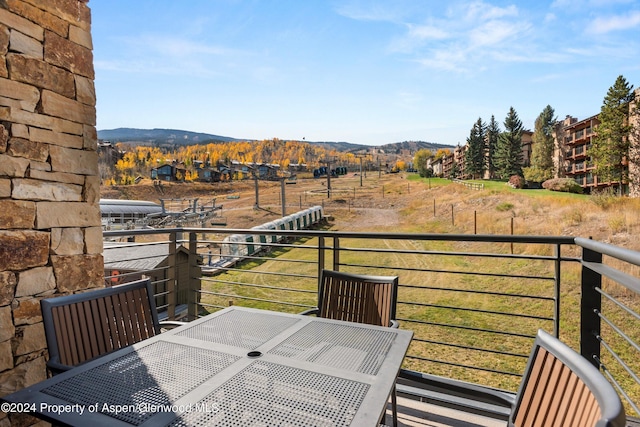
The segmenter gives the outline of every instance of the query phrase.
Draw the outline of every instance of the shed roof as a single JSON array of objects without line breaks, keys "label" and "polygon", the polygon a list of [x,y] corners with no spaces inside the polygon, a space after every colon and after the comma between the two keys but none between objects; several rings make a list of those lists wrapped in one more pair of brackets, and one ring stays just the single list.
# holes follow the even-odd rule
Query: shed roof
[{"label": "shed roof", "polygon": [[[169,255],[169,243],[147,244],[120,246],[121,244],[109,242],[104,242],[104,248],[103,252],[104,262],[104,267],[108,269],[114,269],[126,271],[135,271],[150,270],[158,267]],[[177,251],[187,251],[183,246],[178,246]]]}]

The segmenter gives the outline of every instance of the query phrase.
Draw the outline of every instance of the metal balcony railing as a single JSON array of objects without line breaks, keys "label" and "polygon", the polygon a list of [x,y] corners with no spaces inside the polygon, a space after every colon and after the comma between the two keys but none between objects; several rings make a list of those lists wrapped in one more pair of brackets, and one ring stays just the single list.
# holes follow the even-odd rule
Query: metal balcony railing
[{"label": "metal balcony railing", "polygon": [[[468,384],[506,393],[516,392],[536,332],[540,327],[559,337],[599,368],[612,382],[626,403],[628,415],[640,416],[640,253],[583,238],[538,236],[383,233],[364,233],[314,230],[180,228],[176,229],[113,231],[103,233],[107,240],[119,240],[125,259],[119,260],[105,256],[106,282],[115,283],[147,275],[156,283],[158,305],[170,319],[181,315],[191,319],[233,304],[289,312],[300,312],[316,304],[319,272],[324,268],[357,273],[399,276],[397,316],[401,327],[414,330],[414,338],[403,368],[445,378],[457,387]],[[164,257],[151,248],[166,247]]]}]

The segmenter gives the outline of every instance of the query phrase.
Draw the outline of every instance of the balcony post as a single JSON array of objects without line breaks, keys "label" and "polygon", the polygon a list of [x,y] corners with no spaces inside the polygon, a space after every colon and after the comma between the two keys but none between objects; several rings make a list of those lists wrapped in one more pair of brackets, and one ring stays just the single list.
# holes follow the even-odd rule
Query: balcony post
[{"label": "balcony post", "polygon": [[333,240],[333,262],[332,269],[335,271],[339,271],[340,259],[340,244],[339,237],[334,237]]},{"label": "balcony post", "polygon": [[198,315],[198,304],[200,297],[200,271],[197,260],[197,237],[195,232],[189,232],[189,248],[188,265],[189,277],[188,282],[188,316],[189,320],[195,320]]},{"label": "balcony post", "polygon": [[585,265],[585,263],[602,263],[602,254],[583,247],[581,281],[581,295],[580,310],[581,322],[580,351],[582,356],[598,367],[598,362],[600,355],[600,343],[598,339],[601,331],[601,325],[600,318],[598,314],[601,310],[601,295],[597,290],[602,286],[602,276]]},{"label": "balcony post", "polygon": [[322,236],[318,236],[318,259],[317,272],[318,292],[320,288],[320,279],[322,271],[325,265],[325,238]]},{"label": "balcony post", "polygon": [[177,303],[177,297],[178,287],[176,286],[177,270],[177,250],[176,233],[172,232],[169,236],[169,253],[167,275],[167,282],[166,286],[167,296],[167,312],[169,320],[175,320],[175,311]]},{"label": "balcony post", "polygon": [[554,252],[555,257],[554,266],[554,296],[555,300],[554,313],[554,337],[559,338],[560,319],[561,313],[560,309],[561,305],[561,245],[556,243]]}]

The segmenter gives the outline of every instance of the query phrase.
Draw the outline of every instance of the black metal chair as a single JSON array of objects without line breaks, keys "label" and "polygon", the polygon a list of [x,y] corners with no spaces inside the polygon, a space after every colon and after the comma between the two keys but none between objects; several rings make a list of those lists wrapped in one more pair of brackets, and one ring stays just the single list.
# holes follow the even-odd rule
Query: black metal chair
[{"label": "black metal chair", "polygon": [[[319,285],[318,307],[300,313],[307,315],[314,314],[318,317],[397,328],[399,323],[395,320],[396,311],[398,276],[377,276],[353,274],[329,270],[322,270]],[[395,385],[391,394],[392,402],[393,426],[397,427],[397,404]]]},{"label": "black metal chair", "polygon": [[148,278],[108,288],[41,300],[41,306],[49,355],[47,366],[54,375],[102,355],[136,343],[161,333],[161,326],[173,327],[184,323],[172,321],[159,322],[154,299],[152,284]]}]

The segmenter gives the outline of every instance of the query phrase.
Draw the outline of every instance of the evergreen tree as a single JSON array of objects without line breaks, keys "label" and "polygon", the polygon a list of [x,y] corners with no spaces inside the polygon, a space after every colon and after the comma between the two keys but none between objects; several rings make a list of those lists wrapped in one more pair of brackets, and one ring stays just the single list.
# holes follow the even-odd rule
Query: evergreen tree
[{"label": "evergreen tree", "polygon": [[497,144],[498,139],[500,134],[500,128],[498,123],[495,119],[493,114],[486,129],[485,146],[486,169],[489,173],[489,178],[494,178],[496,173],[495,158],[495,152]]},{"label": "evergreen tree", "polygon": [[511,106],[504,123],[505,131],[499,135],[495,151],[494,162],[497,169],[497,174],[503,179],[507,179],[514,175],[522,176],[522,165],[523,161],[522,146],[522,133],[523,129],[522,124],[514,108]]},{"label": "evergreen tree", "polygon": [[485,130],[486,126],[480,117],[473,126],[470,132],[470,136],[467,140],[467,150],[465,153],[465,174],[469,175],[473,178],[481,177],[485,169]]},{"label": "evergreen tree", "polygon": [[554,109],[548,104],[535,121],[535,129],[532,137],[533,143],[531,162],[531,167],[524,169],[524,176],[528,181],[541,182],[550,179],[554,177],[554,164],[553,160],[554,150],[554,139],[553,132],[557,119]]},{"label": "evergreen tree", "polygon": [[[621,74],[609,89],[604,99],[599,118],[600,123],[597,128],[597,133],[588,154],[595,165],[599,182],[616,181],[621,183],[628,180],[628,169],[622,162],[629,154],[630,142],[629,137],[633,127],[629,122],[629,104],[633,97],[633,86],[628,83]],[[620,193],[623,187],[619,185]]]}]

